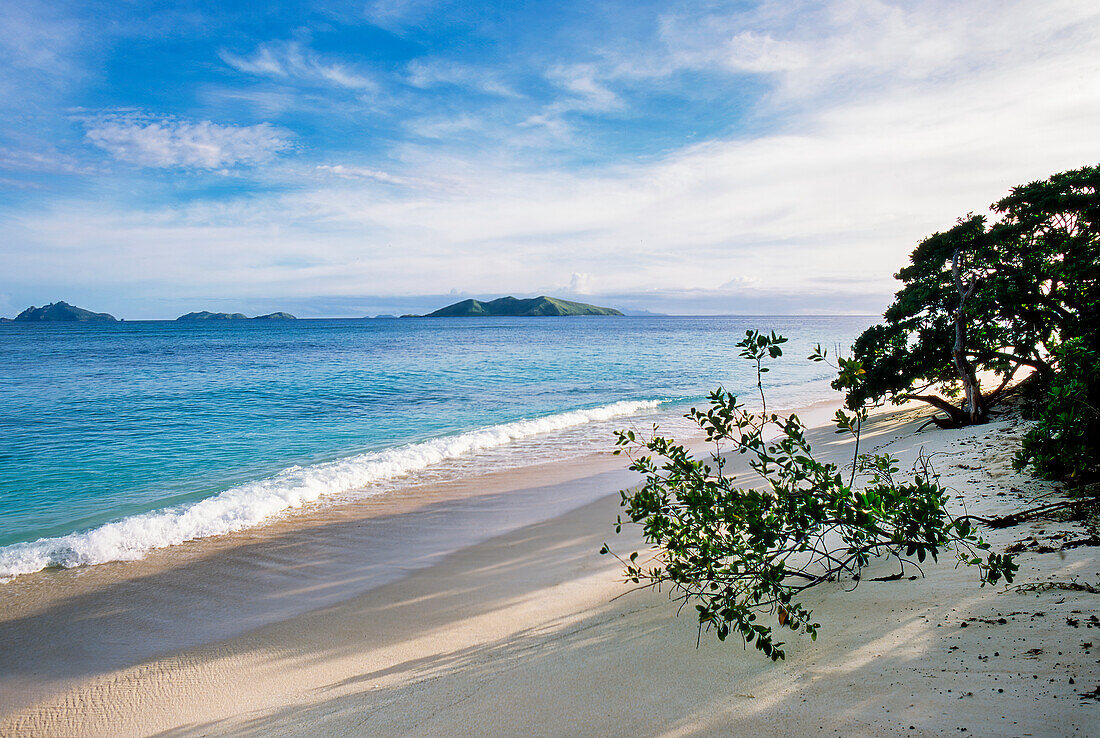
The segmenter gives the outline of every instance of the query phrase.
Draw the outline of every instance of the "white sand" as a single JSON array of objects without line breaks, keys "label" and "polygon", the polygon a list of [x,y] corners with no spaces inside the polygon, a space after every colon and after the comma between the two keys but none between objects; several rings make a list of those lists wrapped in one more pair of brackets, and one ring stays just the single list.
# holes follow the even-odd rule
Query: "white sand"
[{"label": "white sand", "polygon": [[[649,591],[626,595],[615,560],[596,554],[604,539],[627,551],[631,540],[615,541],[611,527],[619,498],[613,487],[582,506],[468,546],[339,602],[289,616],[214,642],[177,649],[118,667],[109,643],[93,653],[76,649],[68,669],[59,669],[58,645],[36,644],[36,624],[62,611],[70,620],[79,616],[65,597],[43,597],[0,620],[0,631],[23,654],[0,665],[0,686],[34,682],[36,689],[0,702],[0,735],[805,735],[1100,735],[1100,701],[1079,697],[1100,687],[1098,595],[1055,589],[1037,593],[977,586],[976,572],[954,568],[951,561],[926,568],[927,579],[820,586],[808,596],[822,629],[817,642],[789,643],[787,661],[775,664],[731,641],[723,644],[705,634],[699,649],[691,613],[678,617],[664,594]],[[1000,514],[1024,507],[1055,487],[1010,471],[1011,440],[1022,431],[1013,420],[961,431],[916,430],[913,419],[878,423],[867,442],[911,462],[918,448],[939,452],[936,467],[972,514]],[[1018,584],[1039,581],[1100,583],[1100,559],[1093,545],[1047,553],[1021,552]],[[1088,535],[1078,524],[1044,520],[988,534],[999,549],[1032,536],[1053,548]],[[137,590],[122,588],[115,604],[140,628]],[[845,445],[826,431],[816,434],[820,455],[848,453]],[[172,566],[143,562],[129,567],[156,566],[159,587],[172,582]],[[195,594],[196,606],[220,595],[214,585]],[[866,577],[891,574],[895,563],[873,565]],[[53,649],[36,672],[34,648]],[[154,633],[173,625],[159,609]],[[99,626],[116,617],[105,607],[96,614]],[[230,549],[211,553],[212,560],[233,554]],[[560,485],[583,485],[565,474]]]}]

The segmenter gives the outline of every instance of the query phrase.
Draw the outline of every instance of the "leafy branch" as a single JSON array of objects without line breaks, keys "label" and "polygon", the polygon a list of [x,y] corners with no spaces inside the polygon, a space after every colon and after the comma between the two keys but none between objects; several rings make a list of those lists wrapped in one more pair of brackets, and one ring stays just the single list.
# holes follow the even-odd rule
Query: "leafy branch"
[{"label": "leafy branch", "polygon": [[[652,549],[641,563],[637,551],[622,560],[626,581],[644,587],[671,586],[671,599],[695,608],[701,632],[713,629],[720,641],[735,633],[773,660],[784,659],[785,650],[774,625],[816,639],[820,627],[800,596],[814,586],[846,578],[858,584],[864,568],[876,557],[894,557],[903,569],[949,550],[961,564],[977,566],[982,584],[1010,581],[1017,568],[1009,555],[993,553],[967,518],[954,518],[945,510],[949,495],[936,481],[926,460],[912,479],[901,480],[895,457],[855,454],[852,474],[846,481],[835,464],[815,460],[800,418],[769,413],[763,396],[761,413],[748,412],[733,394],[720,388],[709,394],[709,408],[691,410],[684,416],[697,424],[716,448],[707,458],[697,458],[681,444],[657,434],[643,440],[633,431],[617,431],[615,453],[628,456],[631,469],[645,476],[641,486],[621,492],[622,513],[614,526],[617,534],[625,524],[638,524]],[[750,331],[740,345],[743,357],[756,364],[758,390],[763,394],[764,359],[780,357],[784,338]],[[723,471],[728,453],[744,454],[755,477],[748,485]],[[867,412],[837,413],[838,430],[858,437]],[[850,360],[841,360],[842,376],[858,377],[859,367]],[[811,360],[826,360],[819,348]],[[600,553],[613,553],[606,543]]]}]

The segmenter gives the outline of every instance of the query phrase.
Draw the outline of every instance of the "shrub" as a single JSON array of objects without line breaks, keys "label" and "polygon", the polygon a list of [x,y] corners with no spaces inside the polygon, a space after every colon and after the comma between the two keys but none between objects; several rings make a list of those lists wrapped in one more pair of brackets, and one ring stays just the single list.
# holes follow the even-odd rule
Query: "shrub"
[{"label": "shrub", "polygon": [[[948,495],[924,462],[912,479],[900,479],[896,459],[887,455],[859,455],[857,446],[847,481],[837,465],[815,460],[799,418],[769,413],[761,395],[762,412],[749,412],[732,393],[719,389],[710,394],[707,410],[693,409],[684,416],[696,422],[716,448],[706,459],[697,459],[682,445],[655,433],[643,441],[632,431],[618,431],[616,453],[625,453],[645,479],[641,486],[620,492],[627,522],[640,525],[652,552],[640,561],[638,551],[622,560],[626,580],[647,588],[670,584],[674,601],[695,605],[700,631],[713,629],[720,641],[735,633],[774,661],[786,656],[773,624],[815,640],[820,626],[800,598],[806,589],[847,576],[858,583],[863,568],[876,556],[890,556],[902,564],[924,561],[950,549],[962,563],[977,566],[982,584],[1011,579],[1017,568],[1009,556],[992,553],[966,518],[954,519],[946,510]],[[780,357],[783,337],[750,331],[739,345],[742,356],[755,363],[760,391],[764,359]],[[729,460],[724,452],[746,455],[757,480],[745,485],[725,471]],[[838,431],[859,435],[867,411],[861,408],[853,413],[837,412]],[[863,369],[853,360],[842,360],[838,368],[843,381],[854,381]],[[620,514],[614,530],[621,532],[624,521]],[[820,348],[810,359],[825,360]],[[761,616],[775,616],[770,625]],[[606,543],[600,553],[611,553]],[[775,430],[777,438],[765,440]]]},{"label": "shrub", "polygon": [[1030,464],[1041,477],[1082,484],[1100,479],[1100,352],[1090,348],[1079,338],[1064,343],[1055,353],[1056,371],[1038,410],[1038,422],[1025,436],[1021,448],[1013,461],[1018,471]]}]

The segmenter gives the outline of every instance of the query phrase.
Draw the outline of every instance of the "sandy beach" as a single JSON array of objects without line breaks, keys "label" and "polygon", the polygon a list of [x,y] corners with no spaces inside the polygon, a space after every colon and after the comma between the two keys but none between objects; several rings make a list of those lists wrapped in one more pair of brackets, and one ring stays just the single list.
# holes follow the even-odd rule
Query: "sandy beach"
[{"label": "sandy beach", "polygon": [[[808,600],[822,626],[818,641],[790,642],[786,661],[774,664],[732,640],[723,644],[705,634],[696,648],[697,627],[688,612],[678,618],[665,592],[627,592],[615,559],[597,554],[604,540],[625,551],[637,535],[613,536],[619,488],[632,482],[620,459],[601,456],[583,464],[552,464],[405,492],[274,524],[268,528],[156,552],[144,561],[27,576],[0,588],[0,735],[653,735],[1097,735],[1100,731],[1100,632],[1096,594],[1072,586],[1100,582],[1095,534],[1076,522],[1041,519],[986,534],[996,549],[1016,549],[1021,569],[1014,585],[978,588],[976,572],[955,568],[951,557],[897,581],[828,584],[814,589]],[[956,491],[955,510],[994,516],[1060,498],[1058,487],[1011,471],[1011,447],[1025,426],[1013,417],[960,431],[918,430],[921,414],[896,411],[878,416],[864,442],[911,464],[919,448],[931,453],[942,482]],[[851,448],[826,426],[811,431],[818,456],[843,459]],[[865,579],[893,574],[897,565],[879,561]]]},{"label": "sandy beach", "polygon": [[704,0],[166,2],[154,0],[0,0],[0,738],[295,737],[828,738],[1100,737],[1100,0]]}]

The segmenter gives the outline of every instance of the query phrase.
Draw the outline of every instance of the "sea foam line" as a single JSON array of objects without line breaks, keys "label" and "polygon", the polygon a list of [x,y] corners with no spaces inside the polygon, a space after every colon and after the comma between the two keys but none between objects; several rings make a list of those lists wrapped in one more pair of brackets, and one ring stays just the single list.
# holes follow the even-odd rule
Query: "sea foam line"
[{"label": "sea foam line", "polygon": [[524,438],[657,408],[661,401],[623,401],[596,408],[572,411],[534,419],[518,421],[304,467],[292,466],[271,477],[231,488],[214,496],[186,505],[130,516],[84,532],[0,547],[0,581],[55,566],[68,568],[91,564],[139,559],[149,551],[197,539],[243,530],[263,523],[288,510],[299,508],[320,498],[365,487],[376,482],[393,479],[463,455],[502,446]]}]

